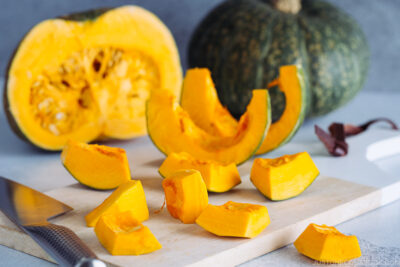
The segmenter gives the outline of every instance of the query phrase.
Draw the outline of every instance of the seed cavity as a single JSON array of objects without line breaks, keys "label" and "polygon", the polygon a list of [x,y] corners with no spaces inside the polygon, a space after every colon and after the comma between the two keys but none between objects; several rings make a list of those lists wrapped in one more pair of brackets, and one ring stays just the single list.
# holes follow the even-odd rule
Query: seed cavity
[{"label": "seed cavity", "polygon": [[[145,103],[152,88],[160,88],[160,75],[157,66],[152,59],[144,53],[134,50],[124,50],[111,47],[99,47],[97,48],[88,48],[81,51],[74,52],[57,66],[48,66],[38,75],[32,79],[29,101],[32,113],[37,123],[45,130],[55,135],[68,134],[91,120],[99,110],[107,110],[107,116],[121,120],[131,120],[145,115]],[[96,99],[96,97],[104,98],[108,99]]]}]

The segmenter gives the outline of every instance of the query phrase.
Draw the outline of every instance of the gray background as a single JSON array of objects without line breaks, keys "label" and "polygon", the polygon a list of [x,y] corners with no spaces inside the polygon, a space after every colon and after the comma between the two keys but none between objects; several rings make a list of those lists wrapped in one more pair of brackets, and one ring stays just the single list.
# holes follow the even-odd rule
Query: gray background
[{"label": "gray background", "polygon": [[[222,0],[100,0],[1,0],[0,17],[0,74],[4,76],[7,63],[19,41],[32,26],[45,19],[73,12],[85,10],[97,7],[114,6],[129,4],[139,5],[148,9],[158,15],[172,31],[180,51],[181,59],[184,69],[186,65],[187,46],[190,35],[196,25],[213,7],[222,2]],[[400,0],[328,0],[336,5],[344,9],[356,19],[364,30],[368,39],[371,51],[371,65],[367,82],[364,90],[386,91],[393,90],[399,90],[400,72]]]}]

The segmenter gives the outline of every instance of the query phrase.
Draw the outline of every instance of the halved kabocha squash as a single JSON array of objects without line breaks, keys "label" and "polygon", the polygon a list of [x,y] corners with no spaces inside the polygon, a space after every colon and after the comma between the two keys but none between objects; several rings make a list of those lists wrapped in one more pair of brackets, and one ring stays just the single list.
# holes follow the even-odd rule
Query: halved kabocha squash
[{"label": "halved kabocha squash", "polygon": [[163,177],[167,177],[171,175],[175,172],[182,169],[192,169],[197,170],[200,172],[208,191],[213,192],[224,192],[228,191],[237,185],[241,183],[241,179],[237,168],[235,164],[233,163],[226,165],[214,161],[208,160],[202,160],[196,159],[186,153],[182,152],[183,153],[173,153],[168,156],[164,161],[160,167],[159,172]]},{"label": "halved kabocha squash", "polygon": [[44,21],[34,27],[22,41],[10,63],[4,92],[5,110],[11,126],[17,134],[38,147],[49,150],[61,150],[69,139],[86,142],[105,137],[125,139],[146,134],[145,103],[152,89],[163,88],[178,96],[181,86],[182,76],[178,53],[173,37],[165,25],[152,13],[142,8],[133,6],[126,6],[108,10],[96,10]]},{"label": "halved kabocha squash", "polygon": [[61,159],[64,166],[68,171],[78,182],[91,188],[103,190],[113,189],[126,182],[131,180],[129,165],[125,150],[124,149],[105,146],[95,144],[91,145],[85,143],[77,142],[70,140],[64,148],[61,154]]},{"label": "halved kabocha squash", "polygon": [[208,195],[205,183],[199,171],[190,169],[188,170],[180,170],[165,178],[162,183],[165,194],[167,208],[172,217],[180,219],[184,223],[194,223],[197,218],[200,214],[208,205]]},{"label": "halved kabocha squash", "polygon": [[297,239],[293,244],[300,253],[310,258],[321,262],[330,263],[342,263],[361,256],[361,252],[357,237],[353,235],[348,236],[338,231],[335,227],[324,225],[319,225],[311,223],[301,235]]},{"label": "halved kabocha squash", "polygon": [[217,206],[209,204],[205,210],[199,216],[196,221],[197,224],[206,230],[216,235],[223,236],[253,238],[262,232],[270,223],[270,219],[267,208],[265,206],[246,203],[240,203],[229,201],[222,206]]},{"label": "halved kabocha squash", "polygon": [[275,201],[288,199],[299,195],[316,179],[320,172],[307,152],[301,152],[293,155],[285,155],[279,158],[271,159],[256,158],[253,163],[250,176],[250,180],[261,193],[268,198]]},{"label": "halved kabocha squash", "polygon": [[269,95],[267,90],[258,89],[253,91],[253,97],[249,105],[245,114],[243,114],[238,124],[236,132],[233,136],[225,137],[215,136],[208,133],[195,124],[187,112],[180,107],[175,101],[175,97],[167,90],[153,90],[147,104],[147,124],[149,136],[157,148],[166,155],[173,153],[186,152],[196,158],[201,159],[212,160],[226,164],[233,163],[239,164],[242,163],[252,156],[258,148],[262,141],[270,124],[270,108]]},{"label": "halved kabocha squash", "polygon": [[140,180],[131,180],[121,185],[107,198],[97,207],[85,216],[85,219],[88,227],[94,227],[98,221],[101,216],[106,214],[119,212],[123,212],[130,211],[139,222],[146,221],[149,217],[149,213],[146,200],[144,191]]},{"label": "halved kabocha squash", "polygon": [[[221,136],[225,137],[235,135],[237,131],[238,123],[229,112],[220,102],[209,70],[205,68],[195,68],[187,71],[183,84],[181,96],[181,103],[182,107],[190,116],[195,124],[208,133],[215,136]],[[293,65],[289,65],[280,67],[280,76],[268,85],[268,89],[276,85],[285,96],[285,107],[283,113],[277,121],[272,123],[262,144],[255,154],[263,154],[280,146],[289,141],[294,135],[301,125],[306,114],[306,97],[307,89],[304,82],[303,72],[300,67]]]},{"label": "halved kabocha squash", "polygon": [[150,229],[139,222],[131,211],[128,211],[120,213],[110,213],[101,216],[95,227],[95,232],[101,244],[108,250],[111,255],[137,255],[146,254],[162,248],[162,246],[150,230]]}]

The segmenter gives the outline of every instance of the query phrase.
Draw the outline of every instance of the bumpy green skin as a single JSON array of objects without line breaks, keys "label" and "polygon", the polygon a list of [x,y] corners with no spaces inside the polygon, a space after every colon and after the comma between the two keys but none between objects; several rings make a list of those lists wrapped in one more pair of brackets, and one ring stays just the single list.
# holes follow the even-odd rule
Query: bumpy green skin
[{"label": "bumpy green skin", "polygon": [[97,8],[99,9],[94,9],[76,13],[66,15],[58,17],[60,19],[74,21],[81,21],[94,20],[98,17],[110,10],[113,8]]},{"label": "bumpy green skin", "polygon": [[[19,45],[14,51],[7,66],[6,71],[4,86],[3,93],[3,105],[6,117],[10,126],[13,131],[20,139],[41,149],[46,150],[50,150],[39,147],[31,142],[27,137],[20,129],[15,119],[10,110],[10,106],[8,96],[8,87],[9,71],[12,64],[14,58],[19,49]],[[77,21],[95,20],[99,16],[108,11],[112,8],[99,8],[101,9],[96,9],[67,15],[63,16],[57,17],[59,19]],[[20,40],[20,45],[24,39],[26,35]]]},{"label": "bumpy green skin", "polygon": [[[228,0],[216,8],[205,18],[194,32],[189,47],[189,67],[206,67],[211,70],[221,102],[237,117],[244,112],[245,108],[251,97],[251,90],[257,88],[265,88],[268,83],[278,76],[279,67],[283,65],[297,64],[301,65],[305,73],[305,82],[310,86],[311,94],[308,115],[316,116],[325,114],[341,106],[353,98],[362,87],[366,77],[369,64],[369,51],[366,39],[361,29],[349,15],[328,3],[317,0],[302,0],[302,10],[297,14],[287,14],[276,10],[268,0]],[[271,95],[273,112],[285,103],[280,99]]]}]

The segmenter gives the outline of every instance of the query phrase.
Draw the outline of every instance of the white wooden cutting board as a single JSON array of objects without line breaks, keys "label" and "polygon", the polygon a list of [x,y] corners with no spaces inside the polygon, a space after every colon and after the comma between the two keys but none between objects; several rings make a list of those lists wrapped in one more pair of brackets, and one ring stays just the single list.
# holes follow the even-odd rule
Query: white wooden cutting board
[{"label": "white wooden cutting board", "polygon": [[[166,209],[159,213],[155,213],[162,206],[164,199],[161,183],[162,179],[157,173],[157,168],[163,160],[159,156],[152,160],[144,160],[133,169],[133,178],[142,180],[150,212],[150,219],[144,223],[152,231],[163,246],[162,249],[150,254],[138,256],[111,256],[99,243],[92,229],[85,226],[84,216],[103,201],[111,192],[94,191],[77,184],[47,192],[51,196],[73,207],[73,211],[55,219],[51,222],[69,227],[97,254],[100,259],[117,266],[233,266],[269,252],[293,242],[306,227],[311,222],[322,224],[335,225],[400,198],[400,181],[389,178],[386,181],[382,170],[378,177],[384,184],[375,187],[369,179],[376,179],[375,167],[367,166],[365,162],[360,162],[360,155],[353,153],[346,159],[334,159],[339,168],[348,162],[356,167],[361,165],[371,169],[371,177],[363,177],[369,186],[324,176],[324,161],[333,159],[329,157],[314,157],[321,170],[322,174],[304,193],[297,197],[286,201],[272,202],[263,197],[250,183],[248,175],[252,160],[240,167],[243,183],[233,190],[224,194],[210,194],[209,199],[211,204],[222,204],[229,200],[265,205],[268,209],[271,219],[271,223],[264,232],[252,239],[228,238],[214,236],[195,224],[186,225],[171,217]],[[32,239],[18,229],[6,218],[0,213],[0,244],[16,249],[47,260],[53,261]],[[368,161],[368,153],[375,155],[381,150],[376,145],[362,151],[364,161]],[[144,155],[150,151],[148,142],[142,145],[136,145],[136,155]],[[362,146],[374,139],[367,136],[357,140]],[[294,143],[290,153],[301,151]],[[400,143],[399,137],[396,142]],[[351,146],[356,147],[356,143]]]},{"label": "white wooden cutting board", "polygon": [[[227,194],[210,194],[210,204],[222,204],[229,200],[261,204],[268,208],[271,219],[271,223],[264,232],[254,239],[226,238],[217,237],[207,232],[195,224],[186,225],[171,217],[166,209],[159,213],[155,213],[162,205],[164,198],[161,185],[161,178],[142,179],[150,212],[150,219],[144,223],[150,228],[163,246],[161,250],[147,255],[135,256],[111,256],[99,243],[92,229],[85,226],[84,215],[104,200],[110,193],[89,190],[80,185],[76,185],[48,192],[48,194],[74,208],[74,211],[53,220],[51,222],[69,227],[97,254],[100,259],[118,266],[184,266],[188,265],[229,266],[238,264],[286,245],[294,241],[310,222],[334,225],[376,208],[382,205],[382,190],[333,178],[319,177],[317,181],[299,197],[285,201],[273,202],[267,200],[247,181],[241,186]],[[0,219],[0,230],[1,244],[27,253],[51,261],[49,257],[31,238],[22,232],[2,215]],[[396,184],[390,187],[400,195],[400,184]]]}]

